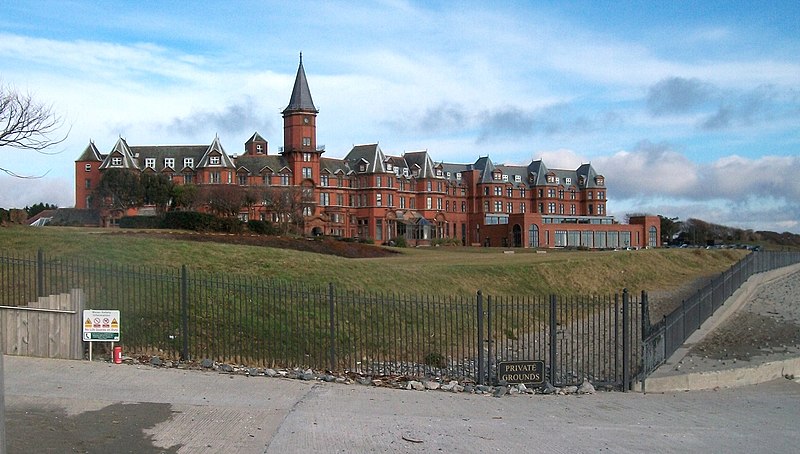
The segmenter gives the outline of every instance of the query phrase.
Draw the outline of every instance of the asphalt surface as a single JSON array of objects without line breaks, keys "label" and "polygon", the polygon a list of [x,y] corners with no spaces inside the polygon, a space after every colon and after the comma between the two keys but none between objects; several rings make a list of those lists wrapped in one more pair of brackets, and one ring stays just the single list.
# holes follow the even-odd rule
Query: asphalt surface
[{"label": "asphalt surface", "polygon": [[[696,342],[726,323],[728,316],[745,307],[760,285],[772,285],[779,275],[763,276],[739,292],[647,383],[647,393],[602,392],[582,396],[508,395],[498,398],[481,395],[436,391],[410,391],[364,386],[192,371],[128,364],[116,365],[103,361],[76,361],[4,356],[6,442],[9,453],[109,453],[167,453],[420,452],[613,452],[617,453],[660,452],[794,453],[800,445],[800,380],[782,378],[785,367],[775,376],[758,371],[773,361],[768,355],[725,377],[714,364],[691,371],[677,367]],[[660,375],[663,390],[652,393]],[[705,389],[700,391],[678,391],[674,389]]]}]

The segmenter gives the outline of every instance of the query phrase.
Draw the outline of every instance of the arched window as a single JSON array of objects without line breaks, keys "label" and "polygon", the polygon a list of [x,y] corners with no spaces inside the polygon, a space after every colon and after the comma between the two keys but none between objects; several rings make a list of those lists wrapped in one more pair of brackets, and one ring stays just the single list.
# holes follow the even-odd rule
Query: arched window
[{"label": "arched window", "polygon": [[649,230],[649,234],[648,243],[649,247],[651,247],[655,248],[657,245],[657,230],[655,226],[651,226]]},{"label": "arched window", "polygon": [[532,224],[529,229],[529,240],[528,247],[533,248],[539,248],[539,229],[536,224]]}]

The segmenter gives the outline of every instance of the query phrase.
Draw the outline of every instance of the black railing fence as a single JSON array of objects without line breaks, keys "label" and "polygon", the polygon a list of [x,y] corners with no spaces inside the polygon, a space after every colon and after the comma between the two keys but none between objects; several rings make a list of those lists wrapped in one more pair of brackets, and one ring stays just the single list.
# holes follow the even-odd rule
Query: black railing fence
[{"label": "black railing fence", "polygon": [[87,309],[120,309],[121,342],[127,355],[158,355],[165,358],[189,360],[211,359],[256,367],[298,367],[368,375],[401,375],[473,380],[478,383],[496,383],[498,362],[516,360],[543,360],[547,380],[557,386],[580,383],[585,377],[595,383],[628,390],[633,380],[642,379],[653,370],[751,274],[800,261],[798,254],[752,253],[655,326],[647,320],[647,293],[631,294],[626,290],[614,295],[508,297],[481,293],[465,296],[442,296],[353,291],[331,285],[315,286],[251,277],[221,275],[187,269],[113,265],[68,258],[49,257],[41,251],[34,255],[0,254],[0,306],[23,306],[41,296],[66,292],[73,288],[83,288]]},{"label": "black railing fence", "polygon": [[643,380],[659,366],[665,362],[727,299],[751,277],[756,274],[795,264],[800,262],[800,252],[778,252],[767,251],[751,253],[709,282],[688,299],[682,301],[679,307],[665,316],[657,324],[652,324],[647,316],[642,318],[642,364],[636,379]]}]

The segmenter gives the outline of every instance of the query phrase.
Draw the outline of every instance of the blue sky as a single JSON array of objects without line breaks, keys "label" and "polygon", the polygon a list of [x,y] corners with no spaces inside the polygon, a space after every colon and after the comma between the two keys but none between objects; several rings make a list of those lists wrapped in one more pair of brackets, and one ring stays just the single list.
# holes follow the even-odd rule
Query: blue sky
[{"label": "blue sky", "polygon": [[240,153],[245,140],[256,130],[270,142],[270,153],[282,145],[281,111],[287,104],[301,51],[312,94],[318,110],[318,143],[326,145],[326,156],[343,158],[354,144],[378,142],[387,154],[426,149],[436,161],[468,163],[488,154],[495,163],[524,164],[541,157],[550,168],[574,168],[588,161],[608,180],[609,212],[621,218],[632,211],[699,219],[753,230],[800,231],[800,38],[800,1],[755,2],[504,2],[499,6],[484,2],[145,2],[43,1],[0,3],[0,81],[51,105],[63,118],[70,136],[47,155],[0,148],[0,167],[43,178],[22,180],[0,174],[0,207],[20,207],[42,201],[70,207],[74,204],[74,161],[92,139],[102,152],[108,152],[120,135],[133,145],[172,144],[209,144],[217,134],[229,154]]}]

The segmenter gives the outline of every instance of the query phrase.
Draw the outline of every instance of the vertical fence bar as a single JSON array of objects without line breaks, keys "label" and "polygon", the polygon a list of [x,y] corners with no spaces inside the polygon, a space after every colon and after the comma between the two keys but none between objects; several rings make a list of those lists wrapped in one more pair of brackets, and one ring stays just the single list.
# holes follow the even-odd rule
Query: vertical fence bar
[{"label": "vertical fence bar", "polygon": [[549,324],[549,332],[550,336],[549,351],[550,373],[550,383],[556,386],[557,380],[557,369],[556,365],[557,359],[557,351],[556,347],[557,333],[557,319],[556,314],[557,298],[555,294],[551,294],[549,304],[550,309]]},{"label": "vertical fence bar", "polygon": [[630,329],[629,310],[629,297],[628,288],[623,289],[622,301],[623,335],[623,359],[622,363],[623,371],[623,391],[626,392],[630,389],[630,358],[631,348],[629,334]]},{"label": "vertical fence bar", "polygon": [[336,370],[335,363],[336,365],[336,350],[335,341],[336,337],[335,326],[335,316],[334,293],[334,286],[332,282],[330,282],[328,292],[329,318],[330,339],[329,362],[331,372]]},{"label": "vertical fence bar", "polygon": [[477,383],[481,385],[485,384],[484,352],[483,315],[483,298],[482,291],[478,290],[476,295],[477,307],[477,338],[478,370]]},{"label": "vertical fence bar", "polygon": [[188,275],[186,265],[181,265],[180,286],[181,312],[182,334],[182,345],[181,360],[185,361],[189,361],[189,340],[188,317]]},{"label": "vertical fence bar", "polygon": [[45,297],[44,284],[44,258],[42,249],[38,249],[37,252],[36,280],[37,288],[37,297]]},{"label": "vertical fence bar", "polygon": [[492,366],[496,353],[494,350],[494,345],[492,333],[493,329],[492,304],[492,298],[490,294],[486,297],[487,341],[487,365],[488,383],[493,384],[492,377]]}]

